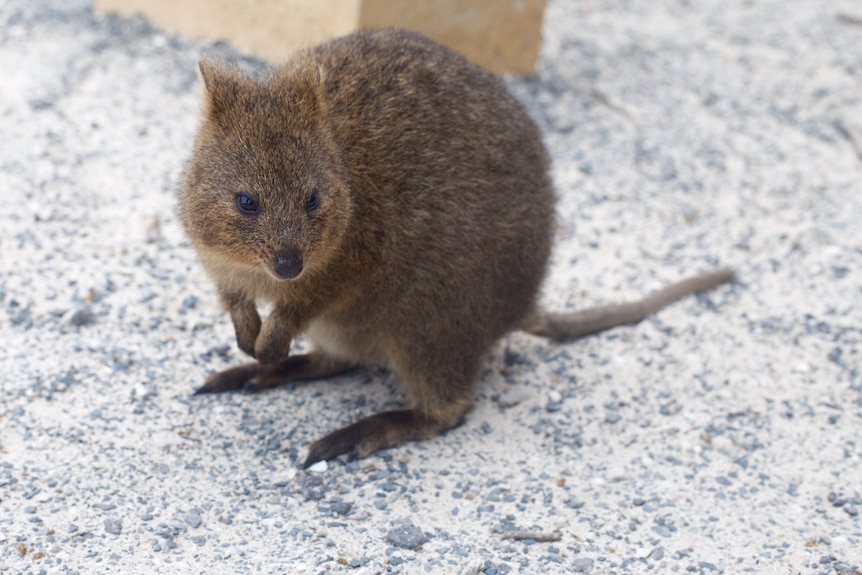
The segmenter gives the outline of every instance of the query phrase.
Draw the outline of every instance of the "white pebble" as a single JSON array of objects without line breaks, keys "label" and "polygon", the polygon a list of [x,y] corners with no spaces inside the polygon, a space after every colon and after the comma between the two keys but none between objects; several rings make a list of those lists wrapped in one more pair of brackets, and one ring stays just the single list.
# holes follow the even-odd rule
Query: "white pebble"
[{"label": "white pebble", "polygon": [[533,395],[530,389],[525,386],[511,386],[502,393],[497,401],[500,406],[505,407],[511,407],[519,404],[529,398]]},{"label": "white pebble", "polygon": [[811,369],[810,365],[805,362],[800,362],[793,367],[793,371],[797,373],[809,373]]},{"label": "white pebble", "polygon": [[182,444],[184,440],[177,433],[170,431],[158,431],[152,435],[151,440],[154,447],[161,448],[166,448]]},{"label": "white pebble", "polygon": [[293,480],[297,473],[296,469],[292,467],[286,468],[274,474],[272,478],[272,483],[276,484],[283,483],[287,483]]}]

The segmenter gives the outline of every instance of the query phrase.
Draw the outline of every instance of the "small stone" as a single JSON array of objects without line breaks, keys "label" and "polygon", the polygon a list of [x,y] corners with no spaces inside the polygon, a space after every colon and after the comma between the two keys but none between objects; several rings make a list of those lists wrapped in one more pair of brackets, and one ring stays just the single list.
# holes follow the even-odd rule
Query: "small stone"
[{"label": "small stone", "polygon": [[297,474],[297,469],[290,467],[278,472],[273,475],[272,480],[273,485],[278,486],[286,486],[294,479]]},{"label": "small stone", "polygon": [[584,506],[584,502],[577,499],[573,497],[566,500],[565,503],[566,506],[572,509],[579,509]]},{"label": "small stone", "polygon": [[186,531],[186,526],[184,522],[177,519],[172,519],[168,521],[168,525],[172,528],[178,532],[182,532]]},{"label": "small stone", "polygon": [[828,501],[835,507],[840,507],[846,504],[847,500],[844,498],[839,496],[833,492],[830,492],[827,497]]},{"label": "small stone", "polygon": [[670,537],[672,533],[668,527],[664,525],[655,525],[651,528],[654,532],[663,537]]},{"label": "small stone", "polygon": [[482,561],[478,560],[473,560],[463,567],[459,573],[459,575],[478,575],[482,569],[483,565]]},{"label": "small stone", "polygon": [[664,551],[662,547],[656,547],[649,553],[648,558],[657,561],[661,560],[664,556]]},{"label": "small stone", "polygon": [[809,364],[804,362],[799,362],[793,368],[794,373],[807,373],[811,371],[811,368]]},{"label": "small stone", "polygon": [[201,525],[202,521],[201,512],[197,509],[193,509],[186,512],[183,517],[184,520],[187,525],[193,528],[197,528]]},{"label": "small stone", "polygon": [[302,494],[306,500],[319,500],[324,497],[326,489],[320,476],[314,475],[305,475],[298,482]]},{"label": "small stone", "polygon": [[352,508],[352,503],[348,502],[341,501],[330,504],[329,508],[331,512],[344,516],[348,514]]},{"label": "small stone", "polygon": [[157,394],[157,387],[153,384],[148,385],[141,383],[137,383],[134,388],[134,396],[136,400],[142,401],[152,397]]},{"label": "small stone", "polygon": [[501,394],[497,400],[497,403],[502,407],[512,407],[517,405],[533,396],[532,391],[526,386],[510,386]]},{"label": "small stone", "polygon": [[847,504],[843,506],[844,511],[851,516],[855,516],[854,517],[858,515],[858,510],[855,506],[850,504]]},{"label": "small stone", "polygon": [[183,444],[184,440],[180,435],[175,432],[166,430],[164,430],[153,433],[150,440],[152,445],[157,448],[166,448],[164,449]]},{"label": "small stone", "polygon": [[621,416],[618,411],[614,410],[608,412],[605,418],[605,423],[611,424],[615,424],[621,420]]},{"label": "small stone", "polygon": [[401,520],[399,525],[389,531],[386,536],[386,541],[391,544],[400,548],[411,549],[415,548],[425,543],[427,539],[423,531],[409,520]]},{"label": "small stone", "polygon": [[122,519],[114,518],[108,518],[110,519],[105,519],[104,523],[105,531],[110,534],[116,535],[120,535],[122,532]]},{"label": "small stone", "polygon": [[593,559],[587,558],[578,558],[573,561],[573,566],[576,572],[585,573],[590,573],[593,569],[594,562]]},{"label": "small stone", "polygon": [[661,415],[670,416],[677,415],[682,409],[682,405],[675,400],[670,400],[672,401],[666,403],[661,406],[660,411]]},{"label": "small stone", "polygon": [[67,313],[66,320],[68,324],[77,327],[81,327],[93,324],[95,321],[95,314],[89,306],[79,306]]},{"label": "small stone", "polygon": [[840,561],[837,561],[831,565],[837,575],[858,575],[859,572],[857,568],[849,564],[844,563]]},{"label": "small stone", "polygon": [[320,473],[328,470],[328,464],[326,460],[321,460],[307,468],[308,471]]}]

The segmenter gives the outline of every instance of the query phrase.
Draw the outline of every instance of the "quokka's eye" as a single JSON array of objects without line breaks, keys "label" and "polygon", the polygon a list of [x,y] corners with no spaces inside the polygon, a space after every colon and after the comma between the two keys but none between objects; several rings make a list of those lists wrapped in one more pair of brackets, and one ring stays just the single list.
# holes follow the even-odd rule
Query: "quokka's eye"
[{"label": "quokka's eye", "polygon": [[315,211],[319,207],[320,203],[319,191],[318,188],[314,188],[306,203],[306,210],[309,214]]},{"label": "quokka's eye", "polygon": [[236,203],[237,207],[241,213],[249,215],[257,214],[258,210],[258,205],[256,201],[247,194],[241,192],[236,195]]}]

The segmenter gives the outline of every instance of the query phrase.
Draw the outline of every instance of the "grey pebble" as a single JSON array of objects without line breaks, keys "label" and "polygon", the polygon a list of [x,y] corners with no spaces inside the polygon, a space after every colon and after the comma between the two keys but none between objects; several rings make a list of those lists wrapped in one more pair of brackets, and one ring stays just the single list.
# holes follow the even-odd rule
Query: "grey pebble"
[{"label": "grey pebble", "polygon": [[576,572],[585,573],[590,573],[593,569],[594,562],[593,559],[587,558],[578,558],[573,561],[573,566]]},{"label": "grey pebble", "polygon": [[662,547],[655,547],[648,556],[650,559],[658,561],[664,557],[664,551]]},{"label": "grey pebble", "polygon": [[855,506],[850,504],[847,504],[843,506],[844,511],[851,516],[855,516],[854,517],[858,515],[858,510]]},{"label": "grey pebble", "polygon": [[408,549],[412,549],[425,543],[427,539],[423,531],[409,520],[401,520],[397,526],[389,531],[386,536],[386,541],[398,547]]},{"label": "grey pebble", "polygon": [[667,526],[663,525],[655,525],[651,528],[654,532],[663,537],[670,537],[672,532]]},{"label": "grey pebble", "polygon": [[832,567],[837,575],[857,575],[859,571],[853,566],[839,561],[832,564]]},{"label": "grey pebble", "polygon": [[661,406],[660,411],[661,414],[667,416],[672,416],[678,414],[682,409],[682,405],[675,400],[670,400],[672,401],[666,403]]},{"label": "grey pebble", "polygon": [[108,518],[110,519],[105,519],[104,523],[105,531],[110,534],[116,535],[120,535],[122,532],[122,519],[114,518]]},{"label": "grey pebble", "polygon": [[183,517],[186,524],[192,528],[196,528],[200,526],[202,522],[201,512],[197,509],[191,509],[185,513]]},{"label": "grey pebble", "polygon": [[348,502],[341,501],[330,504],[329,510],[333,512],[343,516],[348,514],[352,508],[352,503]]},{"label": "grey pebble", "polygon": [[298,482],[300,487],[300,491],[306,500],[319,500],[324,497],[326,489],[324,485],[323,480],[319,475],[307,475],[300,478]]},{"label": "grey pebble", "polygon": [[184,522],[177,519],[172,519],[167,523],[170,527],[178,532],[183,532],[186,530],[186,526]]},{"label": "grey pebble", "polygon": [[81,327],[93,324],[95,321],[95,314],[89,306],[79,306],[69,313],[67,321],[70,325],[77,327]]},{"label": "grey pebble", "polygon": [[548,413],[553,413],[561,410],[562,408],[562,401],[558,401],[560,402],[548,402],[545,408]]},{"label": "grey pebble", "polygon": [[[478,575],[483,569],[483,563],[478,560],[474,560],[465,565],[457,575]],[[487,575],[488,571],[485,568],[485,574]]]}]

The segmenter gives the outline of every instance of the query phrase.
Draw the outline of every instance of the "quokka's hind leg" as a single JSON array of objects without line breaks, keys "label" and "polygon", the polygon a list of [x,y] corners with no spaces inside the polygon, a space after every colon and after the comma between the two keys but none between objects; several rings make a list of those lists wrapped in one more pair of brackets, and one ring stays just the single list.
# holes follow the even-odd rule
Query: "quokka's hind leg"
[{"label": "quokka's hind leg", "polygon": [[274,366],[264,366],[255,362],[239,365],[211,375],[206,379],[204,385],[198,388],[193,394],[217,393],[241,389],[248,391],[256,391],[280,385],[292,381],[318,379],[328,377],[352,369],[351,364],[325,356],[319,352],[291,356]]},{"label": "quokka's hind leg", "polygon": [[342,454],[348,454],[352,457],[363,458],[378,450],[398,445],[408,441],[429,438],[458,424],[472,405],[472,401],[458,401],[441,408],[436,409],[433,414],[417,408],[388,411],[367,417],[329,434],[310,445],[308,455],[303,465],[305,469],[319,461],[331,459]]},{"label": "quokka's hind leg", "polygon": [[[378,450],[398,445],[408,441],[430,438],[458,424],[473,405],[472,383],[475,378],[483,348],[482,342],[451,338],[452,347],[434,346],[435,341],[428,343],[419,334],[408,331],[401,340],[412,343],[408,351],[398,350],[391,357],[391,364],[408,396],[409,408],[383,412],[365,418],[331,433],[311,444],[303,467],[344,454],[362,459]],[[416,349],[424,350],[426,353],[415,353]]]}]

